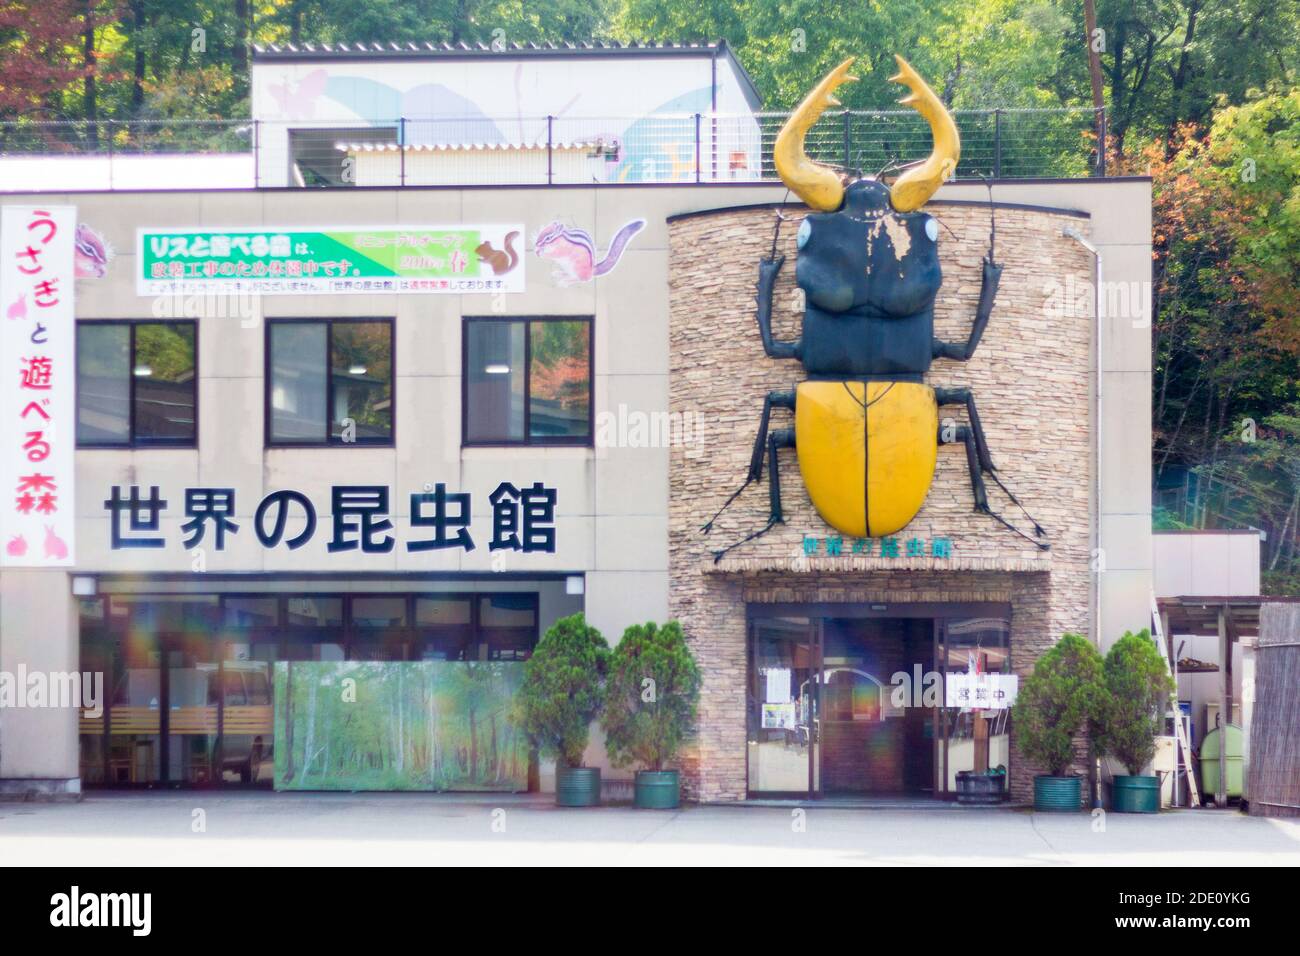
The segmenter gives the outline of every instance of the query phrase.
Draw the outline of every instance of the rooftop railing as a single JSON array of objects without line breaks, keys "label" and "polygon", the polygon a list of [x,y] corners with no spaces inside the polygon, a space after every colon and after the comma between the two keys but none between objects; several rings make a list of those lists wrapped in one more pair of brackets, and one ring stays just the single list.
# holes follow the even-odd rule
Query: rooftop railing
[{"label": "rooftop railing", "polygon": [[[0,191],[55,189],[78,168],[99,188],[165,188],[204,175],[232,188],[481,185],[586,185],[591,184],[768,182],[778,180],[772,161],[773,141],[789,114],[768,112],[751,114],[698,113],[611,117],[398,117],[388,120],[325,119],[293,121],[242,120],[0,121]],[[1106,175],[1106,112],[1064,109],[959,110],[954,113],[963,141],[956,179],[1082,178]],[[806,151],[815,159],[869,175],[923,159],[931,149],[930,129],[915,111],[842,111],[824,114],[806,137]]]}]

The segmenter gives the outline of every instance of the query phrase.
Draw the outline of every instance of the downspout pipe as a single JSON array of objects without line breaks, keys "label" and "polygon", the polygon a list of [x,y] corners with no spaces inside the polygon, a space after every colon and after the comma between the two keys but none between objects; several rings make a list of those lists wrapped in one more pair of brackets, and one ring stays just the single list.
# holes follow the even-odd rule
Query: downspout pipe
[{"label": "downspout pipe", "polygon": [[[1092,622],[1091,630],[1094,644],[1101,651],[1100,638],[1101,575],[1106,565],[1102,549],[1101,526],[1102,512],[1101,483],[1103,452],[1103,438],[1101,431],[1103,416],[1103,403],[1102,344],[1105,297],[1103,293],[1104,262],[1101,250],[1076,228],[1068,226],[1063,229],[1063,236],[1076,242],[1092,255],[1094,263],[1093,277],[1096,324],[1094,338],[1094,419],[1096,426],[1094,430],[1095,454],[1093,490],[1094,514],[1091,586]],[[1093,809],[1102,807],[1100,758],[1094,755],[1090,761],[1089,770]]]}]

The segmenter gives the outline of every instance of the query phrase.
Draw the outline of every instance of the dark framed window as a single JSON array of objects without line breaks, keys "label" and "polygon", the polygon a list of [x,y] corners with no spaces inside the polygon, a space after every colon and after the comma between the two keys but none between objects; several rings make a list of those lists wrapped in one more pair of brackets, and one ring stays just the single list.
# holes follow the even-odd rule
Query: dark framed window
[{"label": "dark framed window", "polygon": [[267,324],[266,355],[266,444],[272,446],[365,445],[392,445],[394,438],[393,320],[386,319],[272,320]]},{"label": "dark framed window", "polygon": [[463,445],[591,445],[594,374],[591,317],[538,317],[514,319],[466,317],[463,327],[462,393]]},{"label": "dark framed window", "polygon": [[197,440],[197,325],[195,321],[89,320],[77,322],[76,360],[77,372],[77,446],[82,448],[163,447],[195,447]]}]

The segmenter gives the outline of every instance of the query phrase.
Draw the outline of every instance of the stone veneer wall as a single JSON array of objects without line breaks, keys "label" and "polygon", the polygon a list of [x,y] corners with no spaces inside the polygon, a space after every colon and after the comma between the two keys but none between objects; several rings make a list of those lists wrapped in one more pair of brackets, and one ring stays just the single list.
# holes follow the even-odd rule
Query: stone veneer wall
[{"label": "stone veneer wall", "polygon": [[[766,358],[753,314],[758,261],[771,249],[775,208],[763,207],[690,215],[670,222],[670,410],[700,416],[700,441],[672,448],[670,462],[670,611],[683,625],[704,673],[698,735],[683,762],[686,795],[705,801],[743,800],[746,790],[746,604],[763,602],[1011,602],[1013,670],[1023,675],[1062,632],[1089,630],[1091,474],[1090,372],[1092,318],[1076,307],[1065,318],[1052,308],[1064,291],[1077,297],[1091,279],[1091,263],[1083,249],[1061,235],[1065,226],[1086,227],[1086,220],[1063,213],[1021,208],[997,208],[997,258],[1005,267],[994,313],[979,349],[970,363],[936,360],[927,381],[933,385],[972,387],[1000,476],[1046,529],[1053,549],[1046,554],[973,509],[963,447],[943,446],[926,506],[898,537],[950,538],[951,559],[856,557],[805,556],[802,539],[835,535],[814,511],[801,482],[794,452],[783,450],[780,469],[786,522],[715,564],[711,552],[763,526],[769,509],[767,480],[746,489],[706,536],[699,529],[744,479],[766,392],[790,388],[803,377],[799,363]],[[948,341],[965,342],[978,300],[981,258],[988,248],[989,208],[932,202],[926,209],[940,221],[940,255],[945,278],[936,303],[936,334]],[[795,234],[807,208],[787,204],[778,247],[787,259],[776,289],[774,324],[779,338],[794,339],[799,333],[800,294],[794,284]],[[1035,771],[1018,754],[1013,727],[1011,782],[1014,799],[1028,800]],[[989,481],[990,504],[1023,528],[1029,523]],[[790,426],[789,412],[774,411],[773,428]],[[964,409],[944,409],[940,416],[965,421]]]}]

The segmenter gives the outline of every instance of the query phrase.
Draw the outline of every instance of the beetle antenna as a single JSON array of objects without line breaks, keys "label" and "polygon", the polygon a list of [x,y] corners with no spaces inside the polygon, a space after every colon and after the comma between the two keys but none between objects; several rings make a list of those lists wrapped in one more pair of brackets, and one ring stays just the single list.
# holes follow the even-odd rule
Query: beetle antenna
[{"label": "beetle antenna", "polygon": [[770,259],[775,260],[777,253],[781,225],[786,219],[781,210],[781,207],[788,202],[791,190],[787,189],[782,201],[781,205],[777,206],[775,212],[775,224],[770,255]]},{"label": "beetle antenna", "polygon": [[977,172],[976,174],[985,184],[988,194],[988,202],[990,217],[989,252],[989,262],[995,262],[996,223],[996,207],[993,200],[993,183],[982,174]]}]

